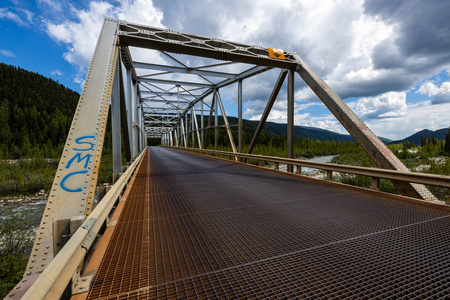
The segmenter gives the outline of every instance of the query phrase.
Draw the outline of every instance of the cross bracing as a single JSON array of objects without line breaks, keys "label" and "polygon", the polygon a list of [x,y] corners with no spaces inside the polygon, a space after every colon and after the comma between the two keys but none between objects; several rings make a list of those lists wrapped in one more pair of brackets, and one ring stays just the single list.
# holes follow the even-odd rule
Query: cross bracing
[{"label": "cross bracing", "polygon": [[[242,87],[245,79],[255,76],[273,69],[280,69],[280,75],[269,98],[266,109],[248,150],[250,154],[257,141],[259,135],[283,84],[287,80],[288,157],[293,157],[294,73],[298,73],[350,133],[368,153],[379,167],[402,170],[407,170],[401,162],[367,127],[302,59],[297,53],[283,50],[245,44],[214,38],[200,36],[164,29],[135,24],[124,21],[117,21],[118,26],[117,35],[120,41],[121,59],[137,84],[144,120],[149,113],[152,117],[143,126],[164,126],[173,128],[169,139],[163,139],[177,145],[203,148],[207,147],[205,138],[210,129],[214,129],[215,141],[214,146],[217,150],[218,118],[219,111],[223,117],[226,131],[232,151],[242,151]],[[237,147],[224,108],[220,90],[236,83],[238,84],[236,97],[239,105],[239,117]],[[435,199],[425,188],[409,184],[394,183],[404,194],[427,199]],[[144,61],[135,49],[146,49],[153,52],[153,61]],[[176,116],[169,120],[162,117],[169,114]],[[204,113],[208,116],[208,125],[204,124]],[[154,114],[161,114],[160,118],[155,119]],[[292,171],[292,166],[288,166],[288,170]]]}]

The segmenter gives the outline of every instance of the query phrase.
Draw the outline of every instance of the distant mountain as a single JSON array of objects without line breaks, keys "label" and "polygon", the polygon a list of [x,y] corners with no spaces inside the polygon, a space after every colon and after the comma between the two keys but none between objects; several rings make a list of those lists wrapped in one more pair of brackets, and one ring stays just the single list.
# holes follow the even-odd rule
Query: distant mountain
[{"label": "distant mountain", "polygon": [[[340,134],[332,131],[313,127],[301,126],[294,126],[294,133],[295,137],[302,138],[309,138],[314,140],[327,141],[354,141],[354,139],[349,135]],[[287,125],[278,123],[270,122],[266,122],[263,130],[269,133],[276,135],[287,135]],[[258,125],[259,121],[253,121],[245,120],[243,121],[253,125]]]},{"label": "distant mountain", "polygon": [[[314,127],[300,126],[294,126],[294,133],[295,137],[300,138],[309,138],[314,140],[325,141],[339,141],[337,142],[346,141],[355,141],[351,135],[341,134],[328,130]],[[287,134],[287,125],[282,123],[266,122],[263,131],[273,135],[286,136]],[[244,127],[247,127],[244,125],[250,125],[250,127],[254,128],[258,125],[259,121],[244,120],[243,121]],[[238,118],[229,116],[228,119],[230,124],[238,124]],[[393,141],[384,137],[379,137],[382,142],[387,144]],[[219,123],[223,123],[223,120],[221,116],[219,116]],[[205,116],[205,120],[207,120],[208,116]],[[253,136],[253,128],[251,134]]]},{"label": "distant mountain", "polygon": [[[354,141],[354,139],[349,135],[340,134],[332,131],[313,127],[301,126],[294,126],[294,133],[295,137],[302,138],[309,138],[314,140],[327,141]],[[270,122],[266,122],[263,131],[273,135],[286,136],[287,132],[287,125],[285,124]],[[251,128],[251,135],[253,135],[254,131],[258,125],[259,121],[255,121],[247,120],[243,119],[244,130]],[[228,116],[228,120],[230,124],[238,124],[238,118],[230,116]],[[219,123],[223,123],[223,118],[219,115]],[[205,115],[205,122],[209,118]]]},{"label": "distant mountain", "polygon": [[388,144],[392,142],[392,140],[387,138],[382,137],[378,137],[384,144]]},{"label": "distant mountain", "polygon": [[414,142],[415,145],[420,145],[422,137],[427,136],[430,140],[434,136],[438,140],[445,140],[445,137],[449,129],[447,128],[443,128],[438,130],[434,131],[426,129],[420,131],[410,136],[400,140],[390,142],[389,144],[397,144],[402,143],[405,141]]}]

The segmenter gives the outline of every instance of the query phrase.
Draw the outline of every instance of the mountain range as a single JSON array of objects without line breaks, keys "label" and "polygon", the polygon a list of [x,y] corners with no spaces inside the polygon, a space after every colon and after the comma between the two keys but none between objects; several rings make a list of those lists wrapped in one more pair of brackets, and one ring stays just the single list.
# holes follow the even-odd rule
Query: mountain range
[{"label": "mountain range", "polygon": [[390,144],[397,144],[402,143],[406,141],[410,142],[414,142],[415,145],[420,145],[422,137],[426,137],[431,140],[434,136],[438,140],[445,140],[446,135],[449,130],[449,128],[441,128],[443,129],[436,130],[434,131],[426,129],[420,131],[410,136],[400,140],[395,141],[391,141]]}]

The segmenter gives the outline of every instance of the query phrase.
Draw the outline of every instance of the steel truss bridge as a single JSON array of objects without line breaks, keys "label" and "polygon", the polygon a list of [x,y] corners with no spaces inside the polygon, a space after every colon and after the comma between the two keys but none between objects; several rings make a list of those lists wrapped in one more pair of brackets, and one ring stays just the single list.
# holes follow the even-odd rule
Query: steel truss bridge
[{"label": "steel truss bridge", "polygon": [[[438,201],[423,184],[450,188],[450,177],[410,172],[402,163],[309,66],[295,52],[249,45],[135,24],[115,19],[105,19],[36,237],[23,279],[6,299],[44,299],[263,298],[380,298],[447,298],[450,294],[450,238],[450,208]],[[295,73],[299,75],[376,163],[377,169],[308,162],[294,158],[294,89]],[[252,154],[258,138],[285,81],[287,81],[287,157],[272,157]],[[273,76],[274,85],[261,118],[248,149],[243,149],[242,131],[243,84],[254,84],[259,76]],[[110,107],[113,136],[113,186],[96,187],[108,115]],[[357,188],[332,182],[333,171],[372,177],[372,189]],[[238,103],[237,144],[234,139],[221,97],[224,93],[233,94]],[[232,152],[218,151],[218,130],[225,127]],[[326,170],[326,181],[301,175],[303,166]],[[389,179],[402,195],[393,195],[377,191],[381,179]],[[287,165],[287,172],[263,168],[267,162]],[[164,147],[147,148],[147,138],[160,138]],[[206,140],[209,130],[214,130],[214,150],[210,150]],[[125,150],[126,166],[122,166],[122,145]],[[225,125],[219,125],[219,109]]]}]

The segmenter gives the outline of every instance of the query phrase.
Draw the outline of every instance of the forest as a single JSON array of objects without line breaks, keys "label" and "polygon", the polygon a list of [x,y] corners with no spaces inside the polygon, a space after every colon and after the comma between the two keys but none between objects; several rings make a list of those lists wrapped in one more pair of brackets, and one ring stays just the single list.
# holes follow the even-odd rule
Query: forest
[{"label": "forest", "polygon": [[[0,196],[5,195],[33,194],[43,189],[48,190],[52,183],[54,176],[80,95],[55,81],[36,73],[30,72],[21,68],[0,63]],[[106,133],[99,183],[111,182],[112,158],[110,121]]]}]

